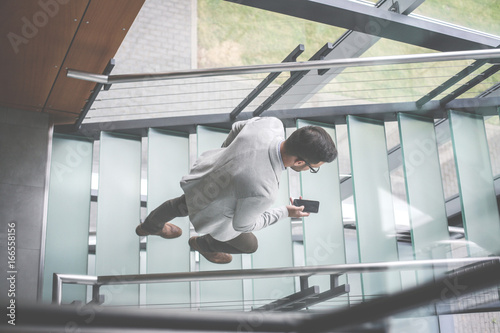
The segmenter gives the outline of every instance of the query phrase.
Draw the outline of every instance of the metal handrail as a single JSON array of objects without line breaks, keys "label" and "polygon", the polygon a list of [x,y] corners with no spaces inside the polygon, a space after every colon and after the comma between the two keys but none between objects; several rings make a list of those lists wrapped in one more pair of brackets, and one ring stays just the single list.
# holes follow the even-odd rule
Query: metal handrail
[{"label": "metal handrail", "polygon": [[405,55],[375,57],[355,58],[323,60],[300,62],[293,62],[220,68],[203,69],[199,69],[161,73],[126,74],[120,75],[106,75],[86,72],[73,69],[67,69],[67,77],[79,79],[104,84],[111,84],[176,79],[221,76],[225,75],[248,74],[280,72],[287,71],[310,70],[347,67],[385,65],[414,63],[476,59],[474,60],[500,58],[500,49],[487,49],[485,50],[461,51],[423,54]]},{"label": "metal handrail", "polygon": [[23,330],[41,331],[67,328],[69,323],[75,328],[87,332],[106,330],[134,329],[143,332],[156,332],[160,330],[182,330],[238,332],[284,332],[315,333],[336,331],[342,329],[349,331],[357,330],[365,324],[374,324],[390,316],[423,306],[438,304],[463,297],[499,284],[500,264],[497,257],[490,257],[489,261],[452,272],[441,278],[399,292],[351,306],[319,312],[307,313],[303,312],[287,313],[265,312],[235,312],[230,315],[226,312],[218,311],[181,311],[177,310],[99,307],[94,304],[83,306],[56,306],[40,305],[29,307],[23,307]]},{"label": "metal handrail", "polygon": [[69,284],[98,285],[98,277],[96,276],[81,275],[71,274],[62,274],[54,273],[53,276],[52,302],[59,305],[62,303],[62,289],[64,283]]},{"label": "metal handrail", "polygon": [[270,278],[275,277],[323,275],[377,272],[385,271],[427,269],[444,267],[448,268],[451,265],[467,264],[498,261],[500,262],[500,257],[478,257],[474,258],[442,259],[387,262],[333,265],[290,267],[263,269],[226,270],[172,273],[123,275],[96,276],[65,274],[60,274],[54,273],[53,278],[53,290],[52,299],[53,303],[60,305],[62,301],[62,287],[64,283],[92,285],[97,288],[104,285],[113,285],[172,282],[187,282],[241,279]]}]

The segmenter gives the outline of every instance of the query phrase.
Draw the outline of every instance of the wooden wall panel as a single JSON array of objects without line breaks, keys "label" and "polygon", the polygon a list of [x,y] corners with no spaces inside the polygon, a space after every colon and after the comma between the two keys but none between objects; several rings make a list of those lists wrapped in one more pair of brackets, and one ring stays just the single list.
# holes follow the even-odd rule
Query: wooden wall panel
[{"label": "wooden wall panel", "polygon": [[74,0],[69,2],[65,0],[41,1],[30,0],[26,1],[8,0],[1,0],[0,5],[0,56],[0,105],[5,106],[36,111],[41,111],[44,106],[53,84],[60,70],[66,54],[87,6],[89,0]]},{"label": "wooden wall panel", "polygon": [[[114,57],[117,51],[145,0],[115,0],[97,1],[93,0],[90,4],[63,65],[64,69],[68,68],[97,73],[102,73],[110,59]],[[74,123],[75,118],[80,112],[96,83],[67,78],[65,69],[59,73],[52,92],[49,97],[45,111],[60,117],[55,118],[56,123]],[[66,119],[62,118],[66,113],[70,117]]]}]

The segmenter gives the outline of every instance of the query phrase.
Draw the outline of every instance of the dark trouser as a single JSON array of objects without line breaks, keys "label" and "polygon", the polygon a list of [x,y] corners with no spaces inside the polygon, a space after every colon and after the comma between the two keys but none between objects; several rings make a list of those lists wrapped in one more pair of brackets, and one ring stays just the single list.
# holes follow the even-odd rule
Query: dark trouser
[{"label": "dark trouser", "polygon": [[[237,254],[240,253],[252,253],[256,251],[258,247],[258,241],[253,233],[243,233],[235,238],[225,242],[218,241],[208,234],[197,238],[196,242],[202,251],[207,252],[221,252]],[[185,195],[166,201],[150,213],[142,225],[142,229],[143,229],[151,233],[155,233],[161,230],[166,222],[170,221],[177,217],[183,217],[188,215]]]},{"label": "dark trouser", "polygon": [[142,229],[147,231],[151,233],[155,233],[161,230],[166,222],[170,221],[177,217],[183,217],[188,215],[187,207],[185,197],[185,195],[181,195],[183,196],[169,200],[165,202],[159,206],[148,215],[146,219],[142,225]]},{"label": "dark trouser", "polygon": [[225,242],[222,242],[215,239],[209,234],[199,237],[198,237],[196,242],[202,251],[207,252],[221,252],[237,254],[242,253],[252,253],[256,251],[258,247],[258,241],[253,233],[243,233],[235,238]]}]

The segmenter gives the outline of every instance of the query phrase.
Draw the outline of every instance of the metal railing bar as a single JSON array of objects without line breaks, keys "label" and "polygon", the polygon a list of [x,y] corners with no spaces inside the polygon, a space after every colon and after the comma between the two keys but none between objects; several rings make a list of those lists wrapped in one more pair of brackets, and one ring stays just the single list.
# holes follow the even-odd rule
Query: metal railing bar
[{"label": "metal railing bar", "polygon": [[[148,104],[119,105],[104,107],[95,107],[90,110],[102,110],[109,109],[139,107],[150,106],[171,105],[191,103],[200,103],[221,101],[227,101],[239,99],[239,97],[228,97],[230,98],[216,99],[205,99],[193,101],[184,101],[168,102]],[[136,96],[113,98],[108,98],[97,100],[95,101],[123,100],[156,97],[168,98],[169,97],[180,95],[179,93],[174,95],[158,95]],[[335,94],[346,93],[380,91],[389,90],[393,87],[387,87],[383,88],[378,88],[336,91]],[[418,77],[406,79],[388,79],[366,80],[361,82],[377,82],[413,80],[420,79],[418,80],[433,78],[439,78],[439,76],[435,76],[433,77]],[[364,100],[374,100],[386,98],[397,98],[412,97],[419,96],[416,94],[409,95],[397,96],[392,95],[373,97],[363,97]],[[321,103],[330,102],[335,102],[347,100],[357,100],[360,98],[353,97],[346,99],[342,99],[322,100]],[[347,85],[360,82],[358,81],[351,82],[337,82],[331,83],[326,86],[337,84]],[[427,85],[422,85],[418,86],[412,86],[411,89],[420,89],[434,87]],[[327,95],[335,92],[321,91],[315,94],[318,95]],[[201,93],[208,94],[215,92],[220,92],[220,90],[214,90],[212,91],[201,92]],[[476,85],[486,85],[489,83],[477,83]],[[303,94],[292,94],[295,96],[300,96]],[[179,110],[182,111],[188,111],[193,109]],[[103,115],[100,117],[106,117],[110,115]],[[195,94],[193,93],[180,93],[183,94]],[[144,113],[136,113],[141,116]],[[236,89],[239,90],[249,90],[247,89]],[[221,90],[225,92],[229,90]],[[269,96],[261,96],[264,98]],[[459,87],[465,85],[458,85]],[[137,115],[135,114],[128,114],[131,115]],[[288,104],[284,104],[285,107]]]},{"label": "metal railing bar", "polygon": [[[448,65],[446,66],[434,66],[402,67],[386,69],[378,69],[358,70],[354,69],[348,70],[340,74],[344,76],[347,74],[351,75],[352,74],[373,73],[412,70],[421,70],[432,69],[434,70],[448,68],[463,68],[463,65]],[[111,91],[124,90],[132,90],[153,88],[170,87],[201,85],[211,84],[215,81],[195,81],[191,80],[184,83],[178,83],[158,84],[138,86],[132,86],[128,87],[124,86],[118,87],[115,86]],[[222,83],[231,82],[229,83],[256,81],[252,84],[258,84],[262,78],[252,77],[250,78],[219,80],[215,82]],[[449,75],[442,75],[444,76],[426,77],[420,77],[423,78],[449,78]],[[369,81],[353,81],[348,83],[367,82]],[[328,84],[343,84],[343,82],[334,82]],[[307,86],[311,84],[300,84],[303,86]],[[414,78],[405,78],[409,80]],[[395,79],[387,79],[391,81]],[[248,88],[249,91],[252,88]]]},{"label": "metal railing bar", "polygon": [[105,75],[85,72],[73,69],[67,69],[67,76],[73,78],[105,84],[111,84],[137,82],[198,77],[205,77],[229,75],[278,72],[304,70],[309,70],[344,67],[367,66],[395,64],[414,63],[475,59],[492,59],[500,57],[500,50],[496,49],[489,49],[485,50],[461,51],[421,54],[375,57],[321,60],[312,61],[270,64],[247,66],[228,67],[224,68],[199,69],[161,73],[132,74],[116,75]]},{"label": "metal railing bar", "polygon": [[[117,105],[102,107],[95,107],[90,110],[120,109],[127,108],[147,107],[150,106],[175,105],[188,104],[205,103],[221,101],[226,101],[239,100],[239,97],[230,97],[232,98],[209,99],[200,100],[194,101],[177,101],[157,103],[143,104],[131,104]],[[414,94],[412,95],[394,96],[390,95],[378,97],[367,97],[359,98],[355,97],[344,99],[323,100],[319,101],[312,102],[310,103],[327,102],[333,101],[356,100],[361,100],[359,99],[367,100],[371,99],[394,98],[412,97],[418,95]],[[363,89],[357,90],[349,90],[341,91],[342,93],[361,92],[382,91],[389,90],[392,88],[386,88]],[[316,95],[325,95],[332,94],[332,92],[320,92]],[[181,110],[175,110],[175,112],[181,111],[189,111],[195,109],[185,109]],[[136,113],[134,114],[127,114],[130,115],[140,115],[145,113]],[[414,88],[424,88],[427,86],[420,86]],[[294,94],[294,96],[301,96],[301,94]],[[121,98],[121,100],[128,100],[128,98]],[[105,117],[109,115],[102,115],[99,117]],[[168,110],[167,112],[174,112],[173,110]],[[147,115],[154,114],[154,113],[147,113]],[[142,98],[140,97],[130,97],[133,98]],[[291,105],[286,103],[282,105]],[[162,97],[168,97],[167,95]],[[259,96],[264,98],[265,96]]]},{"label": "metal railing bar", "polygon": [[23,328],[29,325],[35,325],[39,331],[55,331],[57,327],[67,328],[69,323],[85,332],[96,332],[109,331],[102,328],[107,328],[111,331],[118,331],[139,329],[143,332],[152,332],[167,331],[177,332],[181,331],[196,332],[208,331],[223,332],[236,332],[249,331],[253,325],[255,332],[292,332],[302,321],[311,317],[311,315],[298,313],[289,314],[261,312],[256,319],[256,313],[232,312],[229,316],[227,311],[198,311],[128,308],[106,308],[94,306],[88,306],[84,308],[73,306],[54,306],[35,305],[22,307],[23,316],[27,319],[23,321]]},{"label": "metal railing bar", "polygon": [[[166,87],[190,86],[207,84],[211,84],[215,81],[211,80],[199,81],[193,81],[197,78],[186,78],[184,82],[179,83],[178,81],[174,83],[161,84],[143,85],[128,86],[124,86],[117,88],[113,88],[112,92],[113,91],[120,90],[133,90],[140,89],[155,88]],[[262,79],[261,75],[256,74],[255,77],[242,78],[233,78],[232,76],[228,76],[228,79],[221,80],[221,78],[215,82],[219,83],[235,83],[242,82],[255,81],[254,84],[258,84]]]},{"label": "metal railing bar", "polygon": [[[383,103],[364,103],[360,105],[342,105],[323,107],[313,107],[298,109],[289,109],[284,111],[276,110],[272,114],[283,121],[296,118],[328,117],[337,124],[345,124],[345,115],[349,114],[358,115],[371,115],[379,117],[392,112],[416,113],[436,118],[444,118],[446,111],[440,106],[438,101],[430,101],[419,111],[415,110],[415,102]],[[176,111],[169,113],[156,112],[161,116],[153,118],[128,118],[122,117],[121,120],[91,121],[84,123],[83,133],[87,136],[94,135],[97,139],[97,134],[104,128],[112,128],[116,131],[125,130],[135,130],[148,127],[163,127],[176,129],[182,126],[192,126],[192,124],[226,124],[230,126],[229,117],[226,113],[198,114],[184,114]],[[473,111],[478,114],[485,115],[498,115],[497,107],[500,103],[500,97],[481,98],[459,99],[451,101],[448,106],[450,109],[463,110],[469,112]],[[243,112],[241,118],[251,119],[251,112]],[[64,126],[59,131],[64,132]],[[212,108],[221,111],[219,108]]]},{"label": "metal railing bar", "polygon": [[372,263],[329,265],[309,267],[291,267],[264,269],[252,269],[232,270],[206,271],[179,273],[151,274],[98,276],[97,284],[104,285],[135,284],[146,283],[177,282],[221,280],[226,280],[244,278],[248,279],[261,278],[293,276],[302,276],[314,274],[320,275],[329,274],[364,273],[397,270],[406,270],[421,269],[439,267],[446,267],[451,264],[460,264],[499,260],[500,257],[484,257],[480,258],[441,259],[433,260],[424,260]]},{"label": "metal railing bar", "polygon": [[[332,85],[344,85],[349,84],[368,83],[377,82],[398,81],[408,81],[412,80],[433,79],[447,78],[450,76],[446,75],[437,75],[433,76],[419,76],[403,78],[386,78],[368,79],[356,81],[347,81],[331,82],[324,86],[326,87]],[[313,84],[301,84],[301,86],[304,86],[311,85]]]},{"label": "metal railing bar", "polygon": [[[305,102],[303,108],[306,108],[310,103],[315,105],[334,102],[362,101],[372,101],[388,99],[393,99],[412,98],[420,96],[419,94],[415,93],[410,95],[388,95],[373,97],[369,97],[365,96],[361,98],[359,97],[342,98],[334,99],[326,99],[318,101]],[[239,98],[228,98],[224,99],[212,100],[210,99],[198,101],[178,102],[170,102],[147,104],[119,105],[104,107],[95,107],[90,110],[106,110],[132,108],[173,105],[190,104],[197,103],[214,102],[222,100],[227,101],[238,99]],[[179,112],[183,112],[201,110],[201,108],[195,109],[191,108],[192,109],[183,109],[163,111],[140,113],[129,113],[125,114],[120,111],[119,116],[143,116],[145,115],[150,116],[156,114],[163,114]],[[389,87],[387,88],[379,88],[341,91],[344,93],[357,92],[386,91],[392,89]],[[90,116],[87,119],[102,118],[116,116],[116,114],[103,114]],[[219,110],[230,109],[231,107],[202,108],[204,110]],[[475,92],[467,92],[462,94],[462,96],[476,95]],[[319,92],[315,95],[325,95],[332,94],[331,92]],[[285,103],[281,105],[285,107],[293,104]],[[419,86],[414,88],[424,88],[427,86]],[[478,84],[476,86],[486,85],[486,83]],[[299,96],[302,94],[293,94]]]},{"label": "metal railing bar", "polygon": [[[149,119],[153,114],[164,115],[169,114],[174,115],[177,113],[197,111],[202,110],[218,110],[220,114],[225,114],[220,110],[230,110],[232,107],[213,107],[209,108],[203,108],[193,109],[183,109],[163,111],[159,111],[144,113],[124,113],[122,112],[118,114],[114,114],[92,115],[86,118],[91,119],[111,117],[118,116],[134,116],[138,115],[142,116],[146,115]],[[95,108],[94,110],[101,110],[110,109],[112,108]],[[128,108],[124,106],[122,109]],[[135,106],[136,108],[141,106]],[[157,106],[162,105],[161,103]],[[150,126],[153,127],[155,126]]]},{"label": "metal railing bar", "polygon": [[[333,82],[326,85],[321,91],[316,93],[316,95],[321,94],[328,94],[335,93],[335,94],[356,92],[363,91],[388,90],[392,89],[393,87],[348,90],[344,90],[332,92],[324,91],[328,86],[339,85],[346,86],[344,85],[363,83],[404,81],[417,80],[431,79],[444,78],[449,76],[417,76],[419,77],[403,78],[385,78],[357,81]],[[239,89],[217,89],[198,92],[188,92],[168,94],[160,94],[136,96],[113,97],[107,98],[96,99],[95,102],[99,102],[115,100],[120,100],[141,99],[158,97],[161,98],[165,98],[182,95],[189,95],[210,94],[223,92],[246,91],[250,90],[252,88],[241,88]],[[233,98],[217,99],[191,100],[186,102],[175,102],[165,103],[165,104],[188,103],[198,103],[225,100],[239,99],[239,97],[231,97]],[[414,86],[408,87],[413,89],[434,87],[434,85],[423,85],[419,86]],[[303,96],[308,95],[308,93],[300,94],[302,93],[294,93],[293,96]],[[312,86],[309,84],[298,84],[303,87]],[[102,109],[99,107],[95,107],[91,109]],[[259,95],[263,98],[270,97]]]},{"label": "metal railing bar", "polygon": [[476,258],[442,259],[373,263],[351,264],[298,267],[289,267],[266,269],[252,269],[208,271],[177,273],[149,274],[127,275],[94,276],[63,274],[54,273],[53,284],[53,303],[61,304],[62,296],[62,287],[63,283],[92,285],[96,286],[150,283],[206,281],[240,279],[268,278],[273,277],[296,276],[303,276],[329,274],[364,273],[397,270],[407,270],[422,269],[438,267],[447,267],[454,264],[466,264],[484,262],[499,261],[500,257],[480,257]]},{"label": "metal railing bar", "polygon": [[232,89],[218,89],[202,91],[184,92],[175,93],[169,94],[159,94],[149,95],[135,96],[113,97],[107,98],[97,99],[94,101],[99,102],[113,100],[133,99],[140,98],[165,97],[183,95],[192,95],[207,94],[211,94],[215,92],[226,92],[243,91],[247,91],[251,89],[252,88],[236,88]]},{"label": "metal railing bar", "polygon": [[209,102],[225,101],[240,100],[240,97],[231,97],[229,98],[209,99],[201,100],[197,101],[195,100],[172,102],[157,103],[143,104],[121,105],[106,107],[101,108],[97,107],[91,110],[104,109],[120,108],[129,107],[153,106],[163,105],[182,104],[206,103]]},{"label": "metal railing bar", "polygon": [[368,69],[349,68],[338,75],[355,74],[360,74],[369,72],[380,73],[394,71],[399,71],[422,70],[426,70],[433,69],[431,70],[442,69],[459,68],[463,68],[463,64],[459,64],[455,63],[451,64],[446,65],[434,66],[427,66],[423,65],[421,66],[407,67],[401,66],[403,67],[395,67],[379,69],[372,69],[368,67]]},{"label": "metal railing bar", "polygon": [[[391,99],[412,98],[418,96],[418,94],[413,94],[409,95],[390,95],[374,97],[366,97],[360,98],[356,97],[332,99],[328,99],[305,103],[304,109],[309,104],[313,103],[316,104],[321,104],[333,102],[339,102],[360,101],[360,99],[364,101],[373,101],[385,99]],[[171,102],[147,104],[121,105],[105,107],[98,107],[90,109],[92,110],[107,110],[118,109],[122,110],[128,108],[132,108],[136,109],[140,107],[156,106],[188,104],[194,102]],[[121,110],[118,115],[123,116],[143,116],[145,115],[150,116],[156,114],[168,114],[178,112],[184,112],[200,110],[202,109],[183,109],[160,111],[144,113],[130,113],[124,114]],[[88,117],[88,119],[99,118],[104,118],[117,115],[111,113],[109,114],[93,115]],[[225,107],[203,108],[203,110],[219,110],[230,109],[231,107]],[[391,90],[388,88],[381,89],[359,90],[357,91],[366,91],[366,92],[378,90]],[[209,102],[213,102],[217,100],[206,100],[202,101],[195,101],[198,103]],[[327,92],[321,92],[316,94],[322,94],[327,95],[331,93]],[[229,98],[223,100],[233,100],[237,98]],[[475,94],[473,93],[464,93],[463,95]],[[286,103],[281,106],[291,105]],[[349,92],[348,90],[343,92]]]},{"label": "metal railing bar", "polygon": [[[115,100],[124,100],[144,98],[164,97],[164,98],[181,95],[210,94],[217,92],[249,91],[252,88],[241,88],[239,89],[217,89],[198,92],[188,92],[168,94],[160,94],[136,96],[113,97],[96,99],[95,102],[99,102]],[[341,85],[343,86],[351,84],[382,82],[389,82],[417,80],[447,78],[448,76],[443,75],[441,76],[422,76],[406,78],[390,78],[382,79],[384,78],[376,79],[355,81],[333,82],[328,83],[321,91],[316,93],[317,94],[333,93],[323,91],[328,87],[336,85]],[[334,93],[339,93],[363,91],[382,90],[387,90],[393,87],[387,87],[385,88],[369,89],[353,90],[337,91]],[[413,86],[410,88],[427,88],[434,87],[434,85],[427,85],[423,86]],[[195,102],[216,101],[219,99],[207,99],[209,100],[191,101],[189,102]],[[314,86],[311,84],[306,84],[299,83],[300,87]],[[298,93],[294,93],[293,96],[309,95],[306,93],[302,94]],[[91,109],[100,109],[98,106]],[[269,96],[263,96],[264,99]]]},{"label": "metal railing bar", "polygon": [[[437,304],[461,297],[497,284],[500,274],[500,265],[497,258],[480,267],[450,275],[432,282],[391,295],[339,310],[332,310],[314,314],[300,313],[284,313],[260,312],[256,326],[255,312],[235,312],[228,315],[227,311],[185,311],[145,309],[110,309],[104,308],[94,309],[92,320],[88,322],[88,316],[83,316],[81,307],[71,306],[58,307],[52,306],[42,306],[24,307],[22,311],[24,317],[28,319],[26,324],[42,327],[64,327],[69,322],[75,323],[76,327],[92,328],[99,328],[108,327],[116,329],[121,328],[160,329],[240,332],[244,330],[258,332],[323,332],[358,326],[368,322],[375,322],[384,318],[424,305]],[[87,310],[92,311],[91,305]]]}]

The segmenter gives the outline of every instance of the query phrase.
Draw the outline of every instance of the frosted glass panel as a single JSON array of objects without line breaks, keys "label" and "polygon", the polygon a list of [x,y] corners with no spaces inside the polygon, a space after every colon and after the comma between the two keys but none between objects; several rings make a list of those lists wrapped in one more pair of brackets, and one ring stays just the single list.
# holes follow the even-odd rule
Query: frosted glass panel
[{"label": "frosted glass panel", "polygon": [[[255,232],[255,234],[259,241],[259,248],[252,256],[252,268],[262,268],[293,267],[292,237],[291,232],[291,219],[287,218],[281,220],[273,225]],[[287,296],[295,292],[294,281],[294,277],[282,277],[284,278],[264,279],[253,279],[253,288],[254,300],[265,300],[262,302],[255,302],[255,306],[264,305],[273,300]],[[287,172],[283,171],[281,175],[279,193],[277,200],[271,207],[276,207],[289,204],[289,196],[288,177]]]},{"label": "frosted glass panel", "polygon": [[[225,308],[238,310],[242,309],[243,291],[243,287],[242,280],[229,280],[225,281],[216,281],[200,282],[200,299],[202,307],[208,307]],[[222,144],[225,140],[229,131],[222,130],[203,126],[197,126],[197,136],[198,156],[208,150],[220,148]],[[242,255],[237,254],[233,255],[233,259],[231,263],[222,265],[209,262],[204,257],[200,256],[200,270],[204,271],[221,270],[238,270],[242,268]]]},{"label": "frosted glass panel", "polygon": [[[139,274],[139,238],[135,233],[135,229],[140,221],[140,188],[141,166],[141,138],[102,132],[100,142],[99,188],[96,239],[96,275],[114,275]],[[138,304],[138,285],[122,285],[122,286],[101,287],[101,293],[105,295],[105,304]]]},{"label": "frosted glass panel", "polygon": [[[351,161],[356,222],[360,263],[394,261],[398,260],[394,214],[390,180],[384,126],[383,122],[352,116],[348,116],[347,119]],[[371,273],[362,275],[363,294],[364,298],[399,290],[401,285],[399,273],[393,272],[389,273]]]},{"label": "frosted glass panel", "polygon": [[483,118],[480,116],[452,111],[449,111],[449,117],[459,185],[459,190],[462,208],[462,215],[466,238],[469,242],[469,252],[471,256],[493,254],[500,255],[500,244],[498,240],[500,236],[500,221],[494,186],[490,159]]},{"label": "frosted glass panel", "polygon": [[[304,199],[316,200],[320,201],[320,207],[319,212],[303,219],[303,230],[305,254],[305,262],[307,266],[342,264],[346,263],[346,258],[344,240],[344,230],[342,217],[338,162],[338,158],[330,163],[326,163],[322,165],[319,172],[315,174],[305,171],[300,173],[301,183],[301,194]],[[324,276],[320,277],[314,277],[309,279],[309,285],[319,285],[322,292],[330,289],[329,276]],[[298,128],[309,125],[321,126],[328,132],[335,142],[336,138],[335,127],[327,125],[300,120],[296,123]],[[347,301],[347,297],[343,296],[335,299],[335,304],[341,306],[345,306]],[[346,283],[345,276],[338,281],[342,284]]]},{"label": "frosted glass panel", "polygon": [[[448,224],[445,207],[445,202],[441,176],[436,137],[433,120],[410,115],[399,114],[398,117],[405,175],[412,242],[415,259],[445,259],[450,248],[446,243],[449,239]],[[419,276],[419,282],[425,282],[424,271]],[[426,279],[433,278],[429,274]]]},{"label": "frosted glass panel", "polygon": [[[148,214],[165,201],[182,195],[183,192],[179,184],[181,177],[187,174],[189,170],[189,148],[188,137],[185,135],[150,129],[148,135]],[[190,251],[188,243],[190,228],[188,216],[173,219],[172,223],[183,229],[181,237],[173,239],[165,239],[153,236],[147,237],[147,273],[161,273],[188,272],[190,268]],[[190,304],[190,282],[183,283],[147,284],[147,304]]]},{"label": "frosted glass panel", "polygon": [[[91,183],[92,155],[93,143],[88,140],[58,135],[53,138],[48,207],[44,269],[43,302],[52,302],[52,289],[53,273],[78,274],[87,275],[87,269]],[[70,303],[75,300],[86,301],[86,286],[68,285],[64,288],[63,297],[63,303]]]}]

